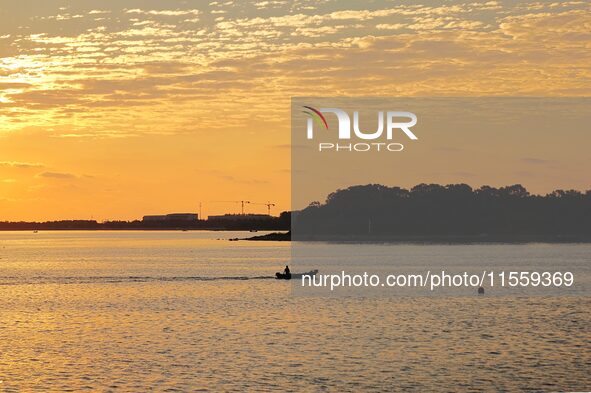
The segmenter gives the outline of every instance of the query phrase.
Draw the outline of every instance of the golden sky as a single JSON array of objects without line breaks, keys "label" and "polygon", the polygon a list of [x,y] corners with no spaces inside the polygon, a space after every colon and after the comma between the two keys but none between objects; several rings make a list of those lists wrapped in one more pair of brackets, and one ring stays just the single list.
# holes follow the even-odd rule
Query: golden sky
[{"label": "golden sky", "polygon": [[[586,1],[546,2],[431,2],[266,0],[257,2],[124,0],[96,1],[21,0],[0,2],[0,220],[39,220],[72,218],[131,219],[147,214],[197,210],[201,200],[204,215],[238,210],[238,204],[210,202],[246,199],[259,202],[275,201],[274,214],[290,208],[290,97],[298,96],[589,96],[591,85],[591,7]],[[452,178],[476,186],[487,183],[489,179],[477,176]],[[539,184],[533,191],[549,192],[556,184]],[[247,212],[266,212],[263,205],[249,205]],[[438,181],[438,177],[418,176],[415,182]],[[560,186],[581,187],[580,179]]]}]

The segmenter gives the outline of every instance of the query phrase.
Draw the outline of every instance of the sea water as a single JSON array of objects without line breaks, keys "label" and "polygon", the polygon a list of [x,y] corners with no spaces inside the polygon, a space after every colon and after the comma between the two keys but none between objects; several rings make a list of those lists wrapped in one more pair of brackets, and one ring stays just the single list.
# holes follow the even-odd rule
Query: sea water
[{"label": "sea water", "polygon": [[[591,299],[587,296],[484,296],[412,297],[396,296],[380,298],[347,297],[337,298],[291,296],[291,283],[271,278],[290,261],[290,242],[229,242],[229,238],[248,237],[249,233],[192,231],[64,231],[46,232],[0,232],[0,391],[12,392],[85,391],[322,391],[587,391],[591,389]],[[470,256],[470,263],[480,263],[474,255],[490,253],[489,245],[454,246],[434,245],[410,246],[387,244],[410,264],[414,254],[428,253],[455,260]],[[589,255],[589,245],[562,245],[561,255]],[[547,246],[547,253],[554,253],[555,247]]]}]

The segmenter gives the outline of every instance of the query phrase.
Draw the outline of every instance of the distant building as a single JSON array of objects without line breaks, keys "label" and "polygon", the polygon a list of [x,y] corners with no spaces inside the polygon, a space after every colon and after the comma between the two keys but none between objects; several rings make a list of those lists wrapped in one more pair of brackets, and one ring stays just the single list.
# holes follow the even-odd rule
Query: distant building
[{"label": "distant building", "polygon": [[273,218],[273,217],[267,214],[226,214],[222,215],[212,215],[208,216],[208,221],[223,221],[227,222],[246,221],[260,221],[269,220]]},{"label": "distant building", "polygon": [[173,214],[159,215],[149,215],[143,216],[142,222],[163,222],[174,221],[193,222],[198,221],[198,214],[192,213],[171,213]]}]

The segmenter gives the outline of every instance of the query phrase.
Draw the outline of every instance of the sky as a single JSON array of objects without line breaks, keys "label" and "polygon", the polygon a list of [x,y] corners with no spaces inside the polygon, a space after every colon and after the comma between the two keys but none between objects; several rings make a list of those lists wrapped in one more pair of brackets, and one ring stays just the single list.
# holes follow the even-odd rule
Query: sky
[{"label": "sky", "polygon": [[[239,211],[238,199],[260,203],[247,205],[246,212],[265,213],[267,200],[275,204],[273,214],[290,209],[290,99],[295,96],[389,97],[424,96],[509,96],[588,97],[591,89],[591,6],[585,1],[546,2],[394,1],[192,1],[118,0],[38,1],[0,1],[0,220],[107,219],[135,219],[147,214],[199,211],[204,215]],[[474,186],[491,183],[484,168],[494,163],[479,159],[471,164],[470,177],[426,171],[392,185],[408,186],[422,182],[467,182]],[[559,185],[566,188],[591,188],[580,175],[570,177]],[[534,183],[532,192],[549,192],[557,186],[554,177]],[[507,176],[494,181],[513,180],[522,168],[507,168]],[[553,158],[554,162],[569,159],[567,152]],[[545,160],[542,156],[522,159]]]}]

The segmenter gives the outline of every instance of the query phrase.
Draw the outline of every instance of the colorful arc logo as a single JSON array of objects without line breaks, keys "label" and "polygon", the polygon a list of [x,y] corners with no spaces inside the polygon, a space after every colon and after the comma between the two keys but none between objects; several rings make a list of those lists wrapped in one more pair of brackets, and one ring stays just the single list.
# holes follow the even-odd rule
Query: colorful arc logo
[{"label": "colorful arc logo", "polygon": [[310,118],[314,120],[319,126],[324,126],[328,131],[328,125],[326,120],[322,113],[318,110],[312,107],[308,106],[302,106],[307,109],[309,110],[304,110],[303,113],[307,114]]}]

